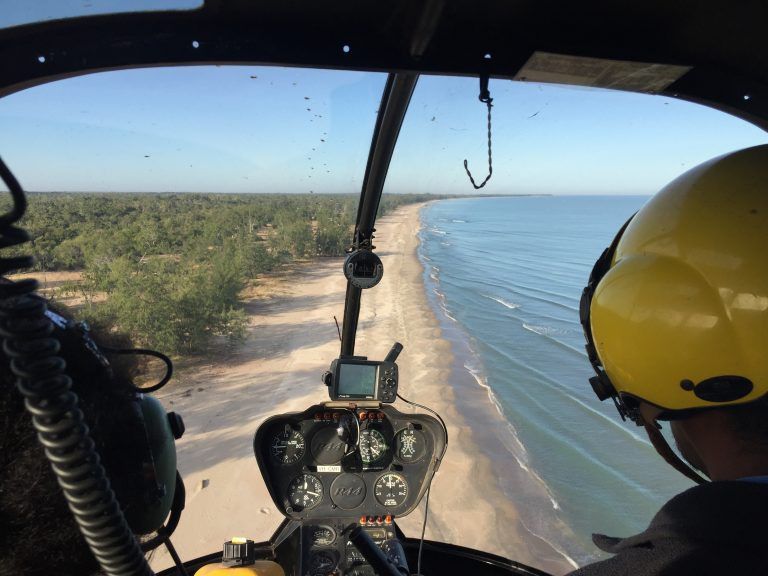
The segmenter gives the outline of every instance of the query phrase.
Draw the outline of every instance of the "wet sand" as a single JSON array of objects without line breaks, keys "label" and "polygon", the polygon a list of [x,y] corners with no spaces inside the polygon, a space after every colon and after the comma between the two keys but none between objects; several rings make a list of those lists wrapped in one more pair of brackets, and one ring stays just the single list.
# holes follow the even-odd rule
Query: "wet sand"
[{"label": "wet sand", "polygon": [[[342,259],[323,259],[271,278],[250,293],[247,308],[251,318],[248,339],[238,352],[212,364],[183,369],[176,382],[159,395],[168,408],[183,414],[188,430],[178,445],[179,468],[187,485],[187,505],[173,541],[183,560],[220,550],[221,543],[235,535],[266,541],[282,520],[264,486],[252,450],[252,437],[259,423],[271,414],[300,410],[329,398],[319,378],[340,351],[334,314],[341,323],[346,282],[341,269]],[[378,221],[375,245],[384,263],[384,279],[379,286],[363,293],[356,353],[381,360],[396,340],[405,346],[398,360],[400,371],[400,393],[409,400],[427,405],[439,412],[449,426],[449,450],[433,482],[426,536],[430,538],[495,553],[558,575],[573,568],[558,551],[524,528],[517,504],[505,497],[497,468],[477,445],[478,420],[468,420],[456,403],[457,386],[477,386],[455,378],[451,345],[442,336],[440,325],[425,295],[422,267],[417,255],[420,205],[405,207]],[[424,502],[410,516],[397,520],[407,536],[420,535]],[[163,549],[155,554],[151,565],[159,570],[172,564]],[[395,406],[405,413],[412,409],[399,401]]]}]

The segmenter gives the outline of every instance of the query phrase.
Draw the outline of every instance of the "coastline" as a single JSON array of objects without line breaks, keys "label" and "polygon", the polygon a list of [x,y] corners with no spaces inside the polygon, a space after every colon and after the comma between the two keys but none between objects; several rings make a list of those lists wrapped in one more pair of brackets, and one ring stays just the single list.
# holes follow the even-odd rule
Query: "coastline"
[{"label": "coastline", "polygon": [[[405,345],[398,361],[400,372],[400,393],[409,400],[424,404],[437,411],[445,419],[449,433],[448,452],[433,482],[426,537],[490,552],[557,575],[566,573],[576,566],[566,555],[528,527],[520,505],[501,486],[511,482],[533,488],[516,495],[523,498],[536,497],[537,504],[544,493],[543,505],[551,507],[549,495],[542,483],[507,454],[508,462],[498,462],[482,446],[490,440],[498,444],[500,428],[507,434],[510,427],[493,403],[490,391],[480,388],[475,376],[464,367],[465,358],[456,352],[454,344],[428,295],[427,273],[419,257],[422,205],[404,207],[379,221],[376,239],[384,265],[384,278],[378,287],[364,294],[357,342],[360,352],[375,358],[384,356],[395,340]],[[407,536],[418,536],[421,532],[424,506],[423,502],[412,514],[398,522]],[[374,318],[376,323],[372,330],[367,330]],[[381,335],[386,335],[389,340],[380,342]],[[407,406],[397,406],[405,412]]]},{"label": "coastline", "polygon": [[[427,297],[438,319],[442,332],[442,338],[449,342],[454,356],[450,383],[455,395],[454,403],[461,415],[470,425],[475,454],[470,454],[470,458],[488,458],[494,475],[484,481],[493,483],[494,489],[499,491],[501,500],[510,506],[522,535],[521,544],[503,543],[495,553],[518,561],[528,552],[531,556],[530,565],[550,572],[554,575],[567,573],[579,566],[574,558],[581,550],[571,552],[572,546],[563,543],[575,540],[571,529],[558,515],[560,505],[548,485],[531,465],[529,455],[514,426],[506,417],[501,402],[488,382],[487,373],[473,343],[473,338],[450,313],[440,286],[440,271],[425,254],[420,254],[424,270],[423,274]],[[508,510],[501,508],[496,520],[500,530],[506,529]],[[488,493],[485,486],[483,492],[486,498]],[[422,225],[422,232],[428,230]]]},{"label": "coastline", "polygon": [[[282,520],[263,484],[251,448],[253,434],[261,421],[273,413],[301,410],[328,397],[319,377],[340,350],[333,315],[341,321],[346,280],[341,272],[342,258],[313,261],[256,287],[245,305],[251,321],[247,341],[237,352],[215,364],[184,371],[160,396],[167,408],[183,414],[188,430],[178,444],[178,465],[187,485],[187,505],[173,542],[183,560],[219,550],[222,542],[236,535],[261,540],[268,539]],[[403,206],[377,222],[376,243],[385,268],[382,284],[363,294],[356,349],[358,354],[382,359],[396,340],[405,346],[399,359],[400,391],[405,398],[432,407],[445,419],[449,430],[449,449],[433,483],[426,537],[491,552],[560,576],[573,568],[564,555],[524,524],[528,520],[519,501],[511,500],[502,487],[512,481],[533,487],[525,467],[509,457],[510,462],[498,463],[482,445],[492,437],[503,419],[470,372],[457,370],[457,364],[466,362],[461,353],[456,354],[427,295],[425,272],[418,254],[421,210],[426,204]],[[424,502],[410,516],[397,520],[406,535],[416,538],[421,534]],[[165,550],[159,550],[152,559],[153,569],[160,570],[172,564]],[[399,402],[395,406],[406,413],[410,408]]]}]

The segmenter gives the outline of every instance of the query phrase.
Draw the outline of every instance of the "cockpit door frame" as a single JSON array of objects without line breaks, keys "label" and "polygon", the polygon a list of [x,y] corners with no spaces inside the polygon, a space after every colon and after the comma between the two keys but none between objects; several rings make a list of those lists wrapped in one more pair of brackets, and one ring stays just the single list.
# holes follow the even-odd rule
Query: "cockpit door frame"
[{"label": "cockpit door frame", "polygon": [[[352,250],[373,250],[374,225],[386,177],[400,130],[418,79],[418,74],[412,73],[389,74],[382,96],[373,135],[361,192],[352,246]],[[353,356],[362,294],[362,289],[354,286],[348,279],[346,293],[341,342],[341,356]]]}]

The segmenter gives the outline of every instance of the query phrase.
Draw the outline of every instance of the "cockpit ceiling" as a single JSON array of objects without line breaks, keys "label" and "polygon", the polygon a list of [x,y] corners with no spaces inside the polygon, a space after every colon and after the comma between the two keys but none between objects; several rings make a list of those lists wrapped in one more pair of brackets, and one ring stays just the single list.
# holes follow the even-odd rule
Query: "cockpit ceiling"
[{"label": "cockpit ceiling", "polygon": [[514,78],[535,52],[691,68],[661,91],[667,95],[705,103],[768,128],[768,49],[764,41],[764,26],[768,19],[768,1],[718,2],[703,0],[659,0],[560,2],[533,0],[390,0],[386,2],[365,0],[320,1],[276,0],[207,0],[200,10],[103,15],[43,22],[0,29],[0,95],[52,79],[98,70],[151,65],[175,65],[191,63],[251,63],[367,70],[476,75],[484,72],[494,77]]}]

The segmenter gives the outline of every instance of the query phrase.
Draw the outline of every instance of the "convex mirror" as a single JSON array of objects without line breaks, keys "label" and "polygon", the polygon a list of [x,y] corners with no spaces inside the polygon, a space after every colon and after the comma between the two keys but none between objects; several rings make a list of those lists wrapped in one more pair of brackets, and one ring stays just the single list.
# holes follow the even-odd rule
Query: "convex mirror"
[{"label": "convex mirror", "polygon": [[349,254],[346,259],[344,265],[344,272],[347,279],[355,286],[362,289],[370,288],[378,284],[381,280],[383,276],[383,265],[379,257],[374,253],[368,250],[358,250]]}]

